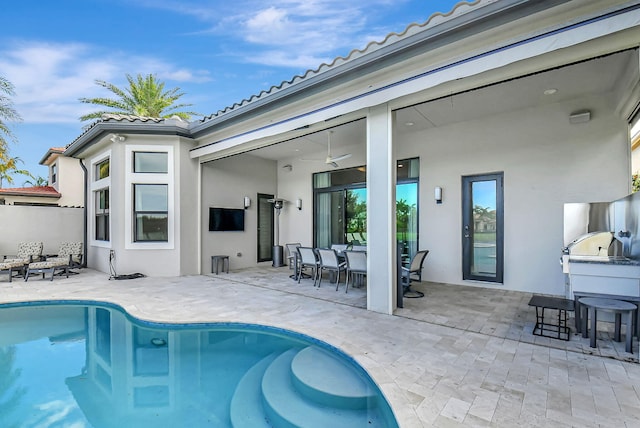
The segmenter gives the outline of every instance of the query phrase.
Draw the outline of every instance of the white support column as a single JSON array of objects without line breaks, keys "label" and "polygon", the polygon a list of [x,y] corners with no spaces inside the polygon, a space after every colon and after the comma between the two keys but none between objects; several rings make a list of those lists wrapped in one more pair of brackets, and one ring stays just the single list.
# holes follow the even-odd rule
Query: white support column
[{"label": "white support column", "polygon": [[386,103],[368,109],[367,124],[367,226],[368,276],[367,309],[391,315],[396,306],[396,209],[395,205],[396,195],[396,179],[394,155],[392,136],[392,113]]}]

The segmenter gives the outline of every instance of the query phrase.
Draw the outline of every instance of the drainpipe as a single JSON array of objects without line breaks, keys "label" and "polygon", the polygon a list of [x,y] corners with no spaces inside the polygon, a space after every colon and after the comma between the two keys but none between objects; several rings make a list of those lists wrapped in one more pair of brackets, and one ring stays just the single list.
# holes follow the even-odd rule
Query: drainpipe
[{"label": "drainpipe", "polygon": [[87,246],[88,238],[87,240],[88,226],[88,206],[87,202],[88,182],[88,173],[87,169],[84,164],[82,159],[78,160],[83,171],[84,179],[84,189],[83,220],[83,256],[82,267],[87,268]]}]

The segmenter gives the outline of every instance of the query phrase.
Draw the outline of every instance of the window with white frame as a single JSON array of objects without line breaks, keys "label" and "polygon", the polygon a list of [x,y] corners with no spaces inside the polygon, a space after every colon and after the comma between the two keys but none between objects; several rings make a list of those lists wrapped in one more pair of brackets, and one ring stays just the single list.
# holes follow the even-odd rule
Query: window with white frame
[{"label": "window with white frame", "polygon": [[173,204],[173,147],[157,145],[130,145],[126,147],[125,159],[128,166],[125,182],[125,209],[128,214],[125,220],[126,248],[135,249],[166,249],[173,248],[174,225]]},{"label": "window with white frame", "polygon": [[96,157],[91,160],[91,191],[93,200],[92,207],[93,224],[92,237],[92,243],[98,246],[109,245],[110,237],[110,207],[111,203],[110,198],[110,189],[111,185],[110,174],[110,163],[111,153],[108,151]]},{"label": "window with white frame", "polygon": [[57,181],[57,169],[58,171],[57,163],[53,163],[51,166],[51,184],[55,184]]}]

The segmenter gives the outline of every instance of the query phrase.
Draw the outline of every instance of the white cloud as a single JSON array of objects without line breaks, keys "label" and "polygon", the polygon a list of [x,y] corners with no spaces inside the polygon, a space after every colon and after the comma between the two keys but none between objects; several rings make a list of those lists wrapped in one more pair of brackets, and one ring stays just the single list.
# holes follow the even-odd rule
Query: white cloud
[{"label": "white cloud", "polygon": [[[124,52],[107,51],[94,46],[77,43],[68,43],[23,42],[5,45],[10,47],[0,51],[0,75],[5,77],[14,84],[16,95],[13,99],[16,108],[23,118],[25,123],[79,123],[78,118],[83,114],[97,110],[95,106],[79,103],[78,98],[85,97],[112,96],[102,88],[95,84],[95,79],[104,80],[119,86],[126,85],[125,74],[154,73],[160,80],[182,82],[204,82],[212,79],[207,71],[182,68],[152,57]],[[175,86],[168,83],[166,88]]]}]

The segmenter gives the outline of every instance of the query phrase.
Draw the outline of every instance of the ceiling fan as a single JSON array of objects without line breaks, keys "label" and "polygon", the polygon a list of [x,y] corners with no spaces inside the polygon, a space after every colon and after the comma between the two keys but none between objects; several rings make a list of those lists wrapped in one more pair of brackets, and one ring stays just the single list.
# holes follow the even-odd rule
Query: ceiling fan
[{"label": "ceiling fan", "polygon": [[[336,156],[332,156],[331,151],[331,135],[335,131],[328,131],[327,150],[327,156],[324,160],[325,164],[333,166],[334,168],[338,168],[339,166],[336,162],[349,158],[353,154],[349,153],[342,155]],[[300,159],[306,161],[320,161],[323,159]]]}]

